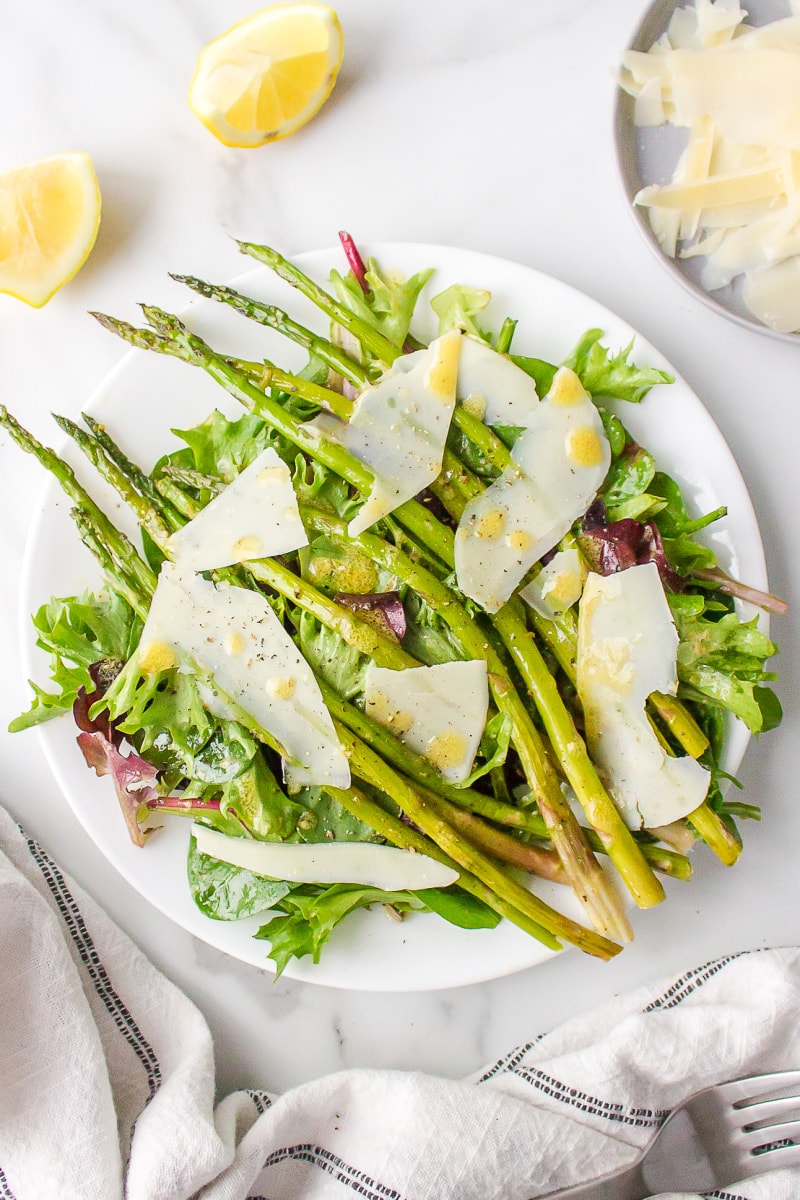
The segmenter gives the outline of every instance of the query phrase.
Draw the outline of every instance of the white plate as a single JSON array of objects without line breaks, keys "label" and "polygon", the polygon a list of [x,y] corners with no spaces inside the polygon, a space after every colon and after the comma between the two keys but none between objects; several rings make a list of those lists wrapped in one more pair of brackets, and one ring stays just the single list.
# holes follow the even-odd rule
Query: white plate
[{"label": "white plate", "polygon": [[[546,959],[551,953],[506,921],[493,931],[463,931],[429,915],[415,915],[398,925],[380,911],[355,913],[335,932],[318,965],[303,960],[290,963],[288,976],[334,987],[382,991],[427,990],[474,983],[516,972]],[[99,780],[86,767],[76,744],[73,721],[66,716],[40,728],[43,750],[66,797],[91,838],[131,885],[167,916],[208,943],[244,961],[270,969],[265,945],[249,936],[261,922],[255,917],[240,923],[217,923],[202,916],[191,900],[183,866],[189,827],[175,818],[140,850],[131,845],[109,780]],[[725,569],[756,587],[766,587],[764,558],[755,516],[739,470],[717,427],[687,384],[679,378],[672,387],[655,389],[641,406],[623,405],[623,418],[633,435],[655,452],[660,465],[678,479],[697,514],[728,504],[729,516],[714,527],[713,544]],[[430,266],[438,268],[425,296],[457,282],[492,290],[491,317],[498,326],[506,314],[520,319],[514,350],[559,363],[588,327],[602,327],[612,348],[626,345],[635,332],[611,312],[570,287],[527,267],[481,254],[441,246],[385,244],[368,247],[384,266],[408,273]],[[242,410],[202,372],[158,355],[132,350],[93,394],[88,406],[133,458],[148,468],[173,443],[168,427],[186,428],[202,420],[216,406],[233,415]],[[94,563],[80,543],[68,515],[70,506],[54,482],[46,493],[28,545],[22,591],[22,637],[31,678],[46,679],[44,657],[33,645],[29,615],[52,595],[68,596],[98,581]],[[284,365],[302,363],[304,356],[281,338],[212,302],[198,300],[188,311],[192,326],[225,352],[252,359],[265,355]],[[274,301],[308,324],[321,324],[311,305],[267,270],[258,268],[240,282],[249,294]],[[131,534],[136,524],[71,445],[64,452],[107,512]],[[322,283],[332,266],[343,267],[339,250],[308,253],[297,260]],[[536,890],[580,920],[578,907],[563,887],[546,884]],[[747,745],[747,731],[738,724],[730,736],[726,762],[735,771]],[[637,335],[634,348],[635,361],[673,370],[657,351]],[[415,327],[422,337],[435,332],[420,321]]]},{"label": "white plate", "polygon": [[[738,276],[726,287],[709,292],[702,286],[701,274],[705,260],[702,256],[688,258],[670,257],[663,252],[651,228],[647,209],[634,205],[634,197],[645,185],[669,183],[688,138],[687,130],[668,124],[652,127],[637,127],[634,123],[634,99],[618,88],[614,122],[618,166],[631,213],[641,233],[662,264],[681,284],[713,310],[743,326],[785,341],[797,342],[799,334],[779,332],[765,325],[746,307],[742,295],[743,275]],[[654,0],[644,14],[626,49],[647,51],[666,29],[675,10],[680,7],[691,7],[690,0]],[[787,0],[747,0],[747,25],[763,25],[787,16]]]}]

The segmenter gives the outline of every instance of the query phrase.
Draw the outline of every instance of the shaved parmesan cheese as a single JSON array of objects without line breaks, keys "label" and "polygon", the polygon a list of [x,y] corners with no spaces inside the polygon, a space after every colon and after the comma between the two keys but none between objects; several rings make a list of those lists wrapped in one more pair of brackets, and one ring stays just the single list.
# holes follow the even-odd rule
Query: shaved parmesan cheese
[{"label": "shaved parmesan cheese", "polygon": [[333,842],[313,844],[273,843],[228,836],[199,824],[194,824],[192,828],[198,852],[266,877],[289,882],[331,885],[340,884],[360,884],[388,891],[419,890],[449,886],[459,878],[457,871],[423,854],[373,843]]},{"label": "shaved parmesan cheese", "polygon": [[610,450],[599,413],[574,372],[562,366],[556,374],[550,391],[533,412],[527,427],[511,451],[515,464],[465,507],[455,539],[455,566],[460,589],[489,612],[496,612],[511,595],[529,569],[560,540],[593,499],[604,478],[610,462]]},{"label": "shaved parmesan cheese", "polygon": [[662,124],[666,120],[663,102],[661,80],[655,77],[647,81],[638,93],[635,102],[635,122],[637,126],[656,126]]},{"label": "shaved parmesan cheese", "polygon": [[648,563],[605,577],[590,573],[584,587],[579,613],[577,661],[577,688],[584,712],[588,748],[626,824],[631,828],[664,826],[687,815],[704,802],[711,775],[692,758],[673,758],[664,750],[644,711],[647,698],[654,690],[674,695],[677,690],[676,658],[678,638],[655,563]]},{"label": "shaved parmesan cheese", "polygon": [[369,497],[347,529],[353,538],[430,485],[440,473],[444,448],[455,404],[461,336],[459,331],[452,331],[433,341],[427,349],[401,356],[377,383],[360,394],[349,422],[334,425],[329,421],[318,427],[343,445],[356,457],[372,468],[375,478]]},{"label": "shaved parmesan cheese", "polygon": [[745,279],[743,295],[748,308],[766,325],[781,332],[791,332],[800,330],[800,258],[795,256],[763,270],[753,272]]},{"label": "shaved parmesan cheese", "polygon": [[302,523],[289,469],[273,448],[267,448],[194,518],[170,537],[167,546],[168,552],[175,561],[195,571],[205,571],[245,561],[283,554],[309,544]]},{"label": "shaved parmesan cheese", "polygon": [[527,426],[533,410],[539,402],[534,380],[506,355],[500,354],[483,341],[464,334],[462,340],[459,360],[457,393],[460,399],[488,425]]},{"label": "shaved parmesan cheese", "polygon": [[[776,269],[800,256],[800,19],[797,15],[756,28],[743,25],[746,13],[736,0],[695,0],[695,6],[675,10],[666,33],[648,52],[630,51],[624,55],[621,85],[635,97],[634,121],[641,126],[657,123],[659,104],[665,121],[690,128],[690,142],[669,184],[642,188],[634,202],[648,208],[652,230],[661,248],[671,257],[708,257],[700,278],[709,292],[729,285],[740,275],[746,276],[741,298],[754,315],[771,327],[784,332],[799,331],[798,308],[792,286],[800,268]],[[758,282],[750,278],[755,271],[762,275]]]},{"label": "shaved parmesan cheese", "polygon": [[755,200],[772,198],[784,194],[784,171],[778,168],[751,170],[729,175],[722,175],[692,183],[680,183],[661,186],[647,186],[634,197],[634,202],[644,207],[654,206],[661,208],[682,210],[741,203]]},{"label": "shaved parmesan cheese", "polygon": [[579,552],[574,548],[567,548],[556,553],[553,557],[541,570],[534,580],[520,591],[520,595],[527,604],[545,618],[549,619],[568,610],[579,600],[588,571]]},{"label": "shaved parmesan cheese", "polygon": [[191,660],[210,673],[220,688],[285,748],[284,776],[290,791],[308,783],[346,788],[350,783],[349,767],[315,677],[265,598],[260,593],[229,585],[214,585],[186,568],[168,562],[163,564],[138,649],[141,670],[152,673]]},{"label": "shaved parmesan cheese", "polygon": [[366,671],[365,688],[366,708],[369,715],[392,731],[411,749],[427,758],[449,782],[462,783],[468,778],[485,728],[489,698],[486,661],[471,660],[452,662],[397,671],[370,665]]}]

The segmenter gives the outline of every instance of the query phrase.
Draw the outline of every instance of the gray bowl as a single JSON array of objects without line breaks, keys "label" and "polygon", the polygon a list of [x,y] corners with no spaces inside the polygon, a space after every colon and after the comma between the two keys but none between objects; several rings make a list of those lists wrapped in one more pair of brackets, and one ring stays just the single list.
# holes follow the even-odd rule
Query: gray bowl
[{"label": "gray bowl", "polygon": [[[651,229],[646,209],[633,205],[633,198],[642,187],[651,184],[664,184],[670,181],[687,139],[686,131],[668,124],[656,127],[636,127],[634,123],[634,99],[618,88],[614,116],[615,143],[618,167],[631,214],[645,239],[662,264],[685,288],[713,310],[740,325],[784,341],[798,343],[800,334],[778,332],[764,325],[745,306],[741,293],[742,278],[738,277],[728,286],[710,293],[701,285],[702,258],[672,259],[663,253]],[[676,8],[690,6],[692,0],[656,0],[648,8],[626,49],[646,52],[665,30]],[[749,24],[761,25],[789,15],[787,0],[751,0],[747,5]]]}]

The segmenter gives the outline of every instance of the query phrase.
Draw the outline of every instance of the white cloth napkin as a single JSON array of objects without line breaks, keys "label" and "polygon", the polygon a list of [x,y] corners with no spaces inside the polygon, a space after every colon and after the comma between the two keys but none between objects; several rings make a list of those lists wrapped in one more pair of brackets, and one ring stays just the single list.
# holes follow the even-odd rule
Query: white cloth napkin
[{"label": "white cloth napkin", "polygon": [[[754,1072],[800,1066],[800,949],[743,953],[697,968],[654,988],[640,989],[509,1053],[464,1083],[397,1071],[351,1070],[298,1087],[278,1098],[263,1091],[236,1092],[214,1107],[213,1051],[208,1028],[195,1006],[156,970],[85,893],[0,808],[0,1200],[282,1200],[524,1200],[595,1175],[633,1158],[674,1104],[710,1082]],[[800,1196],[800,1171],[783,1170],[710,1194],[720,1200],[786,1200]]]}]

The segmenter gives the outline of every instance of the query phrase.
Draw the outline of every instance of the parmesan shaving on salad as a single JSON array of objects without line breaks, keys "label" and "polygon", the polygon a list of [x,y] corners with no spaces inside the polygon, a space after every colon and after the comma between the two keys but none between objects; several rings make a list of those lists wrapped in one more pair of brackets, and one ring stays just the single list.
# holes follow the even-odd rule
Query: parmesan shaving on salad
[{"label": "parmesan shaving on salad", "polygon": [[800,274],[800,108],[800,15],[795,14],[757,28],[744,24],[747,14],[737,0],[695,0],[695,5],[675,10],[665,34],[647,51],[625,52],[620,84],[635,99],[634,120],[640,126],[671,124],[688,130],[688,142],[669,183],[643,187],[634,202],[647,209],[654,235],[669,257],[704,257],[700,282],[711,292],[743,276],[742,298],[752,313],[767,326],[783,332],[800,331],[800,298],[794,289]]}]

